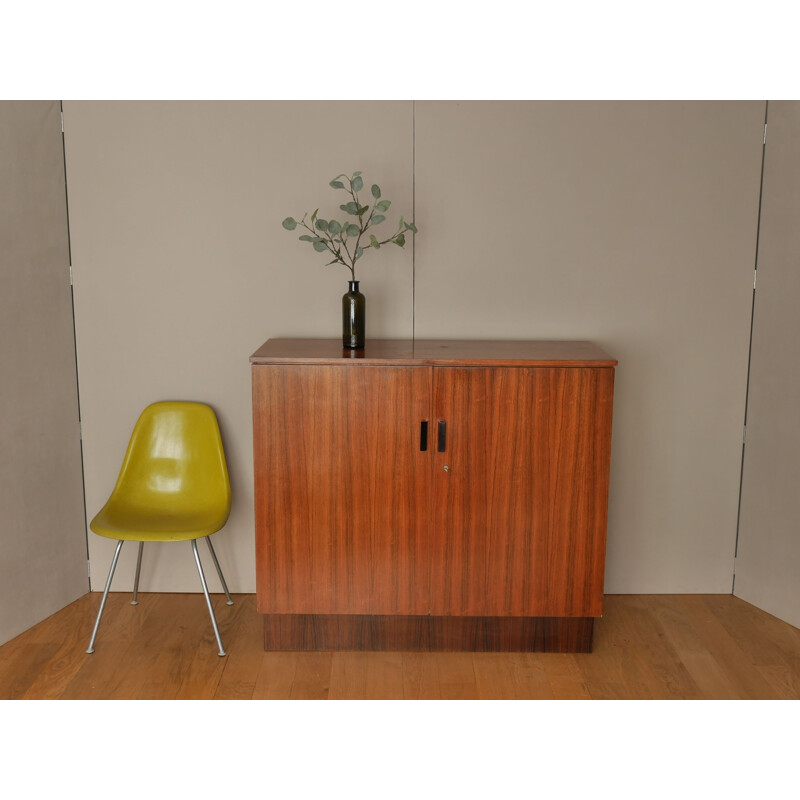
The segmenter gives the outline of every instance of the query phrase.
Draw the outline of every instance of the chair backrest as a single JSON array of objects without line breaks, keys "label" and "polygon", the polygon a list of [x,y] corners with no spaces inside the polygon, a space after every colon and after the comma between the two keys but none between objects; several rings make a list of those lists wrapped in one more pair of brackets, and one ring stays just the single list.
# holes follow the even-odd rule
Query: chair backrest
[{"label": "chair backrest", "polygon": [[166,401],[151,404],[141,414],[134,428],[112,496],[124,496],[125,502],[147,508],[170,510],[175,512],[214,508],[227,515],[230,511],[231,493],[226,462],[217,419],[212,409],[204,403],[181,401]]}]

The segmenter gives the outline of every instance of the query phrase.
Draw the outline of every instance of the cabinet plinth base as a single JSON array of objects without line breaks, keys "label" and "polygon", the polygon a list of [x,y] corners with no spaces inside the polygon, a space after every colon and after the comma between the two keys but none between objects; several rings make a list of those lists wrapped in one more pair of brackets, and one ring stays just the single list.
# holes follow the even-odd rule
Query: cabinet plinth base
[{"label": "cabinet plinth base", "polygon": [[570,653],[591,652],[594,619],[590,617],[483,617],[266,614],[265,619],[265,650],[401,651],[422,652],[426,651],[507,652],[557,652]]}]

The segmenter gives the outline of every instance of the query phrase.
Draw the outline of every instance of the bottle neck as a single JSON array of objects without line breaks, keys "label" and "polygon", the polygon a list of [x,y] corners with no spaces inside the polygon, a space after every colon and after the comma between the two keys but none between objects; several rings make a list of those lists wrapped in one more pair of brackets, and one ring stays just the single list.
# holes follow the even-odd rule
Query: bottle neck
[{"label": "bottle neck", "polygon": [[359,293],[359,281],[348,281],[348,291],[354,293]]}]

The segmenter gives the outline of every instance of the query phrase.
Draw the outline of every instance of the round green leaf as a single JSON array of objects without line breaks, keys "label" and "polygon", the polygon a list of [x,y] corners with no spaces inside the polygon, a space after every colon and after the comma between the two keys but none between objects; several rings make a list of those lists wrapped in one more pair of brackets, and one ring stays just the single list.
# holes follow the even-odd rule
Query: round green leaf
[{"label": "round green leaf", "polygon": [[345,189],[344,184],[340,181],[336,180],[332,180],[329,184],[332,188],[339,189]]},{"label": "round green leaf", "polygon": [[290,230],[294,230],[297,225],[297,221],[291,217],[287,217],[287,218],[283,220],[282,225],[285,229]]},{"label": "round green leaf", "polygon": [[328,232],[333,235],[337,235],[341,232],[342,228],[339,222],[335,220],[328,221]]},{"label": "round green leaf", "polygon": [[356,259],[358,259],[362,257],[364,251],[362,247],[358,247],[356,251]]},{"label": "round green leaf", "polygon": [[318,219],[315,224],[317,229],[323,231],[327,231],[328,227],[328,222],[323,219]]},{"label": "round green leaf", "polygon": [[360,227],[354,224],[348,224],[347,227],[347,234],[350,236],[357,236],[360,232]]},{"label": "round green leaf", "polygon": [[371,187],[371,191],[372,195],[375,199],[379,199],[381,196],[381,192],[380,188],[377,184],[373,184]]},{"label": "round green leaf", "polygon": [[385,221],[385,216],[381,215],[373,215],[371,221],[372,224],[375,225],[379,224]]},{"label": "round green leaf", "polygon": [[405,226],[407,230],[411,230],[415,233],[417,233],[418,232],[416,226],[412,223],[405,222]]},{"label": "round green leaf", "polygon": [[363,182],[362,178],[357,175],[355,176],[352,182],[352,188],[354,192],[360,192],[363,188]]},{"label": "round green leaf", "polygon": [[359,215],[359,207],[355,202],[351,201],[344,205],[340,205],[340,209],[351,215]]},{"label": "round green leaf", "polygon": [[370,242],[371,246],[377,250],[380,249],[380,244],[377,239],[374,235],[370,235]]},{"label": "round green leaf", "polygon": [[304,241],[309,242],[314,241],[314,238],[309,235],[305,234],[307,235],[301,235],[299,238],[300,241]]},{"label": "round green leaf", "polygon": [[382,200],[375,205],[376,209],[381,212],[386,212],[389,208],[392,202],[388,200]]},{"label": "round green leaf", "polygon": [[327,249],[326,244],[322,241],[314,241],[313,244],[313,248],[318,252],[323,252]]},{"label": "round green leaf", "polygon": [[404,234],[400,233],[402,234],[397,235],[393,241],[398,245],[401,247],[403,247],[405,243],[405,239]]}]

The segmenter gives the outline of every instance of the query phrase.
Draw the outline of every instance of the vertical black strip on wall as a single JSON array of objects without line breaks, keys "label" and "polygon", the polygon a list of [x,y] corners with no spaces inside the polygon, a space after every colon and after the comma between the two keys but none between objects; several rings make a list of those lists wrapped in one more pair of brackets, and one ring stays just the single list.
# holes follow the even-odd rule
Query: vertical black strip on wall
[{"label": "vertical black strip on wall", "polygon": [[[72,312],[74,353],[75,357],[75,373],[79,427],[81,424],[81,405],[78,372],[77,342],[75,318],[74,289],[72,271],[71,240],[66,160],[65,139],[65,130],[63,112],[63,101],[60,101],[60,106],[62,129],[62,153],[64,172],[66,219],[67,223],[68,259],[71,276],[70,289]],[[85,475],[82,430],[79,439],[81,467],[81,483],[83,495],[83,508],[87,565],[89,561],[88,526],[85,485]],[[91,592],[91,575],[87,574],[89,588]]]},{"label": "vertical black strip on wall", "polygon": [[739,491],[733,573],[731,594],[733,594],[735,585],[735,561],[738,555],[738,549],[740,530],[743,487],[743,476],[746,442],[746,433],[749,398],[754,320],[758,262],[760,240],[766,149],[766,135],[768,116],[768,107],[769,101],[765,101],[764,138],[762,146],[762,159],[760,181],[754,273],[754,281],[751,305],[750,336],[749,341],[747,374],[746,383],[743,437],[740,468],[740,482]]}]

